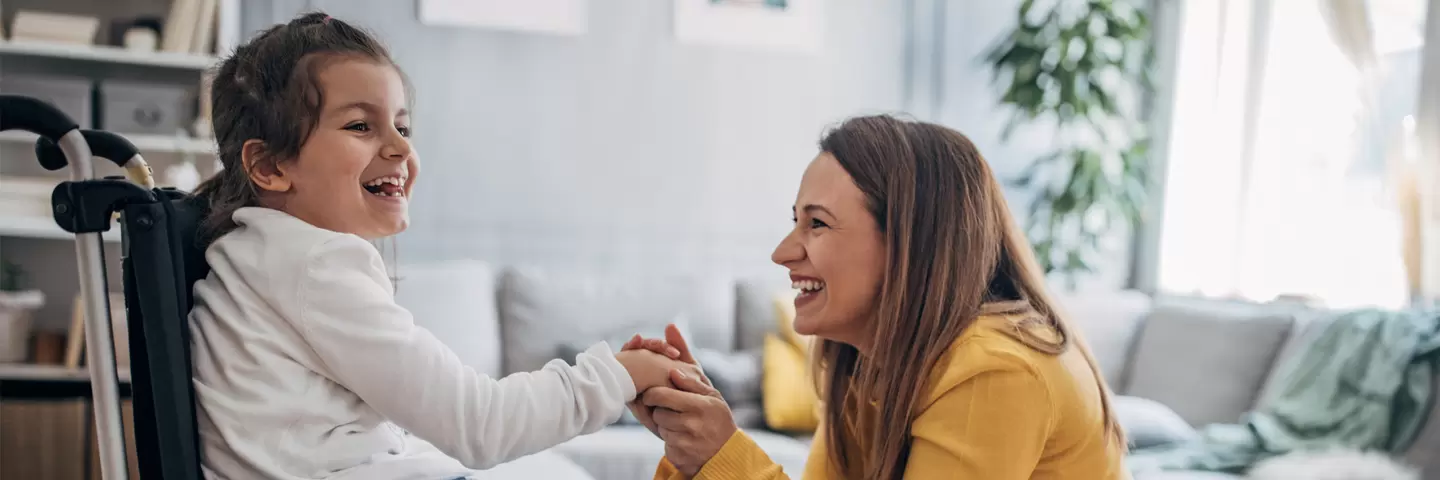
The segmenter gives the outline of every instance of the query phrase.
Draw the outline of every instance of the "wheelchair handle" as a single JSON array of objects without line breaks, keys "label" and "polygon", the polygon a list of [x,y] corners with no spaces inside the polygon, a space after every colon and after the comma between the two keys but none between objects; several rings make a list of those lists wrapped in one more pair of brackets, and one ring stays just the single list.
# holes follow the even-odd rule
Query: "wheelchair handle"
[{"label": "wheelchair handle", "polygon": [[[131,180],[148,188],[154,188],[153,174],[136,147],[126,137],[110,132],[98,130],[82,129],[81,134],[94,156],[106,159],[126,170]],[[67,166],[67,156],[58,144],[43,136],[36,140],[35,153],[41,165],[48,170],[59,170]]]},{"label": "wheelchair handle", "polygon": [[33,132],[56,143],[67,133],[79,128],[74,120],[54,106],[33,97],[0,94],[0,131],[16,129]]}]

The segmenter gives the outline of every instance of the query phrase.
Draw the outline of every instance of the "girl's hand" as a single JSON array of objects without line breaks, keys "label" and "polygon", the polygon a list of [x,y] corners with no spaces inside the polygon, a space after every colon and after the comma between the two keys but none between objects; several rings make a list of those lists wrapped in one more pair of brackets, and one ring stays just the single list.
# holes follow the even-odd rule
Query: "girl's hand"
[{"label": "girl's hand", "polygon": [[694,369],[694,366],[647,350],[633,349],[619,352],[615,356],[629,374],[633,382],[637,397],[649,389],[658,386],[668,386],[670,382],[670,371],[676,369]]},{"label": "girl's hand", "polygon": [[676,348],[670,345],[663,339],[646,339],[637,334],[622,346],[621,350],[624,351],[641,349],[651,351],[658,354],[664,355],[672,359],[680,359],[681,352]]},{"label": "girl's hand", "polygon": [[[643,339],[638,334],[623,346],[621,351],[645,348],[650,349],[647,345],[658,345],[662,344],[677,351],[679,355],[676,359],[694,366],[696,375],[708,386],[710,381],[703,375],[703,369],[694,358],[688,347],[688,344],[676,325],[670,323],[665,330],[666,339],[662,341],[658,339]],[[641,397],[637,393],[637,398],[629,404],[629,408],[635,418],[657,437],[662,436],[653,418],[654,408],[645,405],[640,401]]]}]

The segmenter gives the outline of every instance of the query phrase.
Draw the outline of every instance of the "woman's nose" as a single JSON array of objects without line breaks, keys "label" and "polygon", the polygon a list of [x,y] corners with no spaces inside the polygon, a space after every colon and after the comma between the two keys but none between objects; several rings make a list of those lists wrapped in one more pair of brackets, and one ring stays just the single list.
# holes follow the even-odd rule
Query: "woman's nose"
[{"label": "woman's nose", "polygon": [[780,242],[772,253],[772,261],[777,264],[782,266],[804,259],[804,248],[795,237],[795,231],[792,229]]}]

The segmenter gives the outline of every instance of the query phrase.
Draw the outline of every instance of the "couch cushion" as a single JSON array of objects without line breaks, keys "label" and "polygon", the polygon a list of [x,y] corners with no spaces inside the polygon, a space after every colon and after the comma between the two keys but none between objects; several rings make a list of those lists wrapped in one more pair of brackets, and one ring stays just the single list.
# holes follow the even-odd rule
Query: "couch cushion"
[{"label": "couch cushion", "polygon": [[[578,437],[558,446],[553,449],[580,465],[598,480],[624,480],[653,478],[659,459],[664,455],[664,442],[642,427],[634,426],[611,426],[593,434]],[[807,446],[797,439],[765,431],[748,429],[746,433],[777,463],[793,478],[798,478],[803,470],[809,451]]]},{"label": "couch cushion", "polygon": [[790,290],[790,282],[787,275],[782,271],[777,271],[776,275],[763,277],[749,277],[742,279],[736,283],[737,348],[746,350],[762,348],[766,333],[775,332],[778,324],[775,300],[777,295]]},{"label": "couch cushion", "polygon": [[511,268],[501,274],[498,304],[504,348],[504,365],[506,372],[531,371],[558,357],[563,347],[586,344],[651,330],[670,322],[684,322],[692,347],[731,351],[734,344],[734,287],[726,278],[649,276],[634,278],[577,272],[549,272],[526,268]]},{"label": "couch cushion", "polygon": [[564,480],[597,480],[578,464],[558,453],[551,451],[543,451],[507,462],[490,469],[471,474],[466,480],[516,480],[527,479]]},{"label": "couch cushion", "polygon": [[1113,389],[1125,384],[1126,369],[1139,328],[1152,306],[1150,296],[1138,291],[1080,291],[1068,292],[1058,289],[1053,295],[1054,300],[1063,315],[1078,330],[1081,337],[1088,343],[1106,381]]},{"label": "couch cushion", "polygon": [[1170,407],[1192,425],[1201,426],[1212,423],[1235,423],[1242,414],[1253,407],[1275,361],[1277,354],[1288,339],[1293,321],[1293,314],[1276,313],[1271,309],[1257,306],[1182,299],[1169,299],[1158,303],[1140,332],[1123,394],[1156,400]]},{"label": "couch cushion", "polygon": [[434,264],[402,265],[397,271],[399,278],[396,291],[396,301],[412,313],[416,324],[430,331],[454,351],[463,363],[486,375],[494,377],[502,374],[499,319],[496,312],[494,271],[485,263],[469,260]]}]

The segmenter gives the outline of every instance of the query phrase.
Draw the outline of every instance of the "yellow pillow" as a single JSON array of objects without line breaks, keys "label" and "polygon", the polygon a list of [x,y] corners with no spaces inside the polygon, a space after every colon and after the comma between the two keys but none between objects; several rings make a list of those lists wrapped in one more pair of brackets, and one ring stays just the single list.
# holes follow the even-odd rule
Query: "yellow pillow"
[{"label": "yellow pillow", "polygon": [[774,430],[801,433],[812,433],[817,429],[820,418],[817,397],[807,372],[808,360],[805,353],[776,334],[767,334],[764,340],[762,355],[763,376],[762,381],[762,405],[767,425]]},{"label": "yellow pillow", "polygon": [[777,333],[765,335],[762,355],[762,401],[767,425],[774,430],[804,433],[811,433],[817,429],[820,418],[819,401],[814,391],[812,379],[809,375],[810,337],[796,333],[793,327],[795,313],[793,301],[796,292],[788,291],[774,297],[777,321]]},{"label": "yellow pillow", "polygon": [[776,311],[777,324],[776,328],[781,338],[808,356],[810,349],[810,336],[799,335],[794,329],[795,309],[794,304],[795,292],[791,291],[785,294],[779,294],[774,299]]}]

